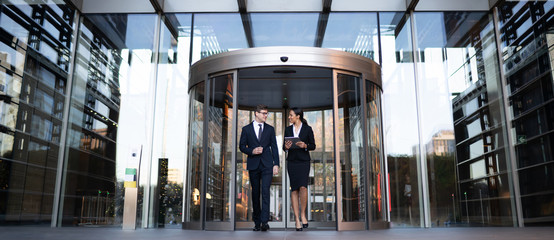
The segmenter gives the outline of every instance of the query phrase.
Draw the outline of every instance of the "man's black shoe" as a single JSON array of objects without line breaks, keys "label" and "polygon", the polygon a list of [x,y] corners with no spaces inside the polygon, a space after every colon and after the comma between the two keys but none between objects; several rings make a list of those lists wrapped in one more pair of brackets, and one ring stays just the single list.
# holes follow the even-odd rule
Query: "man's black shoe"
[{"label": "man's black shoe", "polygon": [[255,225],[255,228],[254,226],[253,231],[260,231],[261,229],[260,225]]},{"label": "man's black shoe", "polygon": [[266,231],[270,229],[270,227],[268,223],[264,223],[263,225],[262,223],[261,230],[262,231]]}]

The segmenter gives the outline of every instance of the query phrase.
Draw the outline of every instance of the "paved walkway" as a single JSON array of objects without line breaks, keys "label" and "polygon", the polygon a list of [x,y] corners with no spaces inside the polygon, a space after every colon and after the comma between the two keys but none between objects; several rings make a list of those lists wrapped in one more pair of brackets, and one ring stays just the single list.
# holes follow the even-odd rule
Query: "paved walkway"
[{"label": "paved walkway", "polygon": [[274,230],[267,232],[237,231],[233,232],[227,231],[204,231],[173,229],[154,229],[122,230],[118,228],[102,228],[72,227],[58,228],[18,226],[16,227],[0,227],[0,240],[109,240],[131,240],[152,239],[156,240],[217,239],[226,240],[230,239],[251,240],[279,240],[290,239],[313,240],[366,240],[370,239],[383,240],[409,239],[414,240],[442,239],[449,240],[523,240],[554,239],[554,227],[502,228],[441,228],[423,229],[419,228],[364,231],[350,231],[346,232],[328,231],[305,231],[301,232],[278,230]]}]

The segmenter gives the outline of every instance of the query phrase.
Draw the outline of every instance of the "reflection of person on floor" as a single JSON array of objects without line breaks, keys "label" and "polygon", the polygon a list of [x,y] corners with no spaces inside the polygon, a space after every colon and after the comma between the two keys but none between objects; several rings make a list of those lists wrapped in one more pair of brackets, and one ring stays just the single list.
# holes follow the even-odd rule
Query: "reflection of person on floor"
[{"label": "reflection of person on floor", "polygon": [[410,224],[411,226],[412,222],[412,216],[411,212],[412,202],[412,190],[410,181],[410,177],[407,173],[405,176],[405,181],[404,192],[406,208],[407,214],[409,218]]},{"label": "reflection of person on floor", "polygon": [[[315,143],[313,130],[307,123],[303,116],[303,111],[298,108],[292,108],[289,112],[288,119],[292,125],[285,129],[285,137],[295,137],[300,139],[293,145],[292,141],[286,139],[283,145],[284,150],[288,152],[287,159],[287,169],[290,181],[291,195],[291,201],[295,218],[297,232],[302,230],[308,227],[308,221],[306,215],[307,199],[307,188],[309,180],[310,162],[311,160],[309,152],[310,150],[314,150],[316,146]],[[300,215],[299,217],[299,204],[301,208]]]},{"label": "reflection of person on floor", "polygon": [[[242,128],[239,146],[240,151],[248,155],[247,160],[247,167],[251,184],[252,192],[253,220],[255,224],[253,231],[266,231],[270,228],[268,223],[270,215],[270,189],[272,178],[272,174],[275,175],[279,173],[279,160],[275,132],[274,128],[266,122],[268,114],[268,108],[264,105],[258,105],[255,110],[255,120]],[[262,197],[261,205],[260,202],[260,192]]]}]

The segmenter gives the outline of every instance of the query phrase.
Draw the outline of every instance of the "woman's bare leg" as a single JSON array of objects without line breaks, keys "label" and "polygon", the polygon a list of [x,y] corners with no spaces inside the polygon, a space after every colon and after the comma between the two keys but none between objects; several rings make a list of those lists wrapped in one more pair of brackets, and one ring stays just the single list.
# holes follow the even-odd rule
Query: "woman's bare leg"
[{"label": "woman's bare leg", "polygon": [[291,201],[294,214],[295,218],[296,228],[302,228],[299,214],[299,191],[297,190],[291,192]]},{"label": "woman's bare leg", "polygon": [[299,193],[300,195],[301,213],[301,219],[303,224],[307,224],[308,222],[308,220],[306,216],[306,210],[308,197],[307,194],[307,188],[305,187],[300,187]]}]

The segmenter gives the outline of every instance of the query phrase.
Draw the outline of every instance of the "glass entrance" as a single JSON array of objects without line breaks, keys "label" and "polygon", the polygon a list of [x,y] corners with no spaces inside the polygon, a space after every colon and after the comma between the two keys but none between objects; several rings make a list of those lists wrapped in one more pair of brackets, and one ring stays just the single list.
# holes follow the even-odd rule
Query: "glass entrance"
[{"label": "glass entrance", "polygon": [[243,128],[255,119],[254,110],[259,103],[269,107],[267,122],[275,128],[278,154],[280,165],[279,173],[273,176],[270,188],[270,211],[269,224],[271,229],[296,229],[292,207],[289,177],[287,173],[286,153],[282,150],[285,128],[290,125],[288,118],[290,107],[302,108],[308,125],[313,129],[316,147],[310,154],[311,160],[310,165],[306,213],[310,229],[345,230],[362,230],[388,227],[388,210],[386,170],[382,154],[380,96],[380,72],[377,65],[370,60],[353,54],[326,49],[293,48],[268,48],[239,50],[210,57],[197,62],[191,69],[189,135],[187,178],[183,223],[183,228],[213,230],[250,230],[254,225],[252,218],[252,194],[246,155],[240,152],[238,144]]},{"label": "glass entrance", "polygon": [[[312,161],[309,177],[307,213],[310,228],[317,229],[336,229],[336,206],[333,131],[334,125],[333,114],[333,94],[331,70],[310,68],[277,69],[273,68],[262,68],[239,70],[238,92],[237,139],[240,138],[241,128],[254,120],[254,114],[253,107],[259,104],[265,104],[270,108],[267,123],[275,127],[280,161],[280,171],[278,175],[274,176],[271,187],[270,214],[270,228],[295,228],[294,216],[290,202],[289,178],[287,174],[287,165],[286,156],[282,148],[285,127],[289,126],[288,117],[288,110],[292,107],[301,107],[304,111],[304,117],[313,130],[316,143],[316,149],[310,152]],[[246,164],[246,155],[241,153],[237,148],[237,160],[236,164],[237,178],[236,229],[248,229],[253,228],[251,202],[251,192]]]}]

